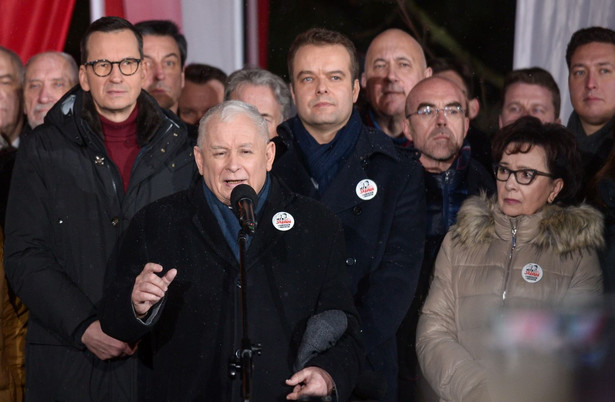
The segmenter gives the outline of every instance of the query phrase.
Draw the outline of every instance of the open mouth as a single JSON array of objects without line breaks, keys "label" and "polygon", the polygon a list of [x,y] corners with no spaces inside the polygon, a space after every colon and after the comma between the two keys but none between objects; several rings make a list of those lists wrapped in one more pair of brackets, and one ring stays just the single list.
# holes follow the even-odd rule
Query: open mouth
[{"label": "open mouth", "polygon": [[226,183],[230,185],[234,185],[243,183],[246,180],[242,179],[240,180],[225,180],[225,184]]}]

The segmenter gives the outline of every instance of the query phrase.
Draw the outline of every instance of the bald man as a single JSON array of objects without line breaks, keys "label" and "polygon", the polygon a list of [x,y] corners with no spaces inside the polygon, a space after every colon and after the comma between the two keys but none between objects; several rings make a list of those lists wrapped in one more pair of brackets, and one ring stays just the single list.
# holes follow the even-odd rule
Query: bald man
[{"label": "bald man", "polygon": [[52,51],[37,54],[31,57],[25,67],[24,103],[28,124],[32,129],[42,124],[47,113],[56,102],[69,90],[78,83],[78,67],[72,56],[62,52]]},{"label": "bald man", "polygon": [[420,161],[424,170],[426,210],[425,252],[421,271],[414,299],[397,334],[399,359],[399,388],[398,400],[403,401],[417,400],[418,379],[421,374],[416,362],[415,340],[416,328],[422,304],[427,295],[437,255],[441,244],[448,230],[455,222],[460,206],[467,197],[485,192],[492,195],[495,191],[495,183],[493,178],[481,163],[473,158],[466,137],[469,126],[469,118],[467,97],[457,83],[441,76],[434,76],[423,80],[411,90],[406,103],[406,117],[403,126],[404,134],[412,140],[414,148],[421,152]]},{"label": "bald man", "polygon": [[404,110],[407,96],[412,88],[421,80],[432,75],[432,71],[427,65],[422,46],[411,36],[400,29],[389,29],[376,36],[369,45],[366,55],[365,70],[361,77],[361,85],[366,92],[366,96],[369,107],[363,118],[367,125],[376,127],[392,138],[398,145],[409,146],[409,141],[403,136],[402,127],[405,116]]}]

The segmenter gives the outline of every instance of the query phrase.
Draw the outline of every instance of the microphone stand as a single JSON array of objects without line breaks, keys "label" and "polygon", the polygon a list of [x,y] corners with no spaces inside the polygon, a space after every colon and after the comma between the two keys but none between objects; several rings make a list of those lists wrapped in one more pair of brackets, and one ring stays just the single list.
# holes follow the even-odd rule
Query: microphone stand
[{"label": "microphone stand", "polygon": [[244,401],[250,401],[252,390],[253,366],[253,354],[260,355],[262,346],[261,344],[252,344],[248,336],[247,292],[246,261],[247,235],[243,228],[238,232],[239,256],[241,292],[240,291],[241,299],[242,333],[241,348],[237,350],[231,360],[229,371],[231,378],[236,378],[238,370],[241,370],[241,396]]}]

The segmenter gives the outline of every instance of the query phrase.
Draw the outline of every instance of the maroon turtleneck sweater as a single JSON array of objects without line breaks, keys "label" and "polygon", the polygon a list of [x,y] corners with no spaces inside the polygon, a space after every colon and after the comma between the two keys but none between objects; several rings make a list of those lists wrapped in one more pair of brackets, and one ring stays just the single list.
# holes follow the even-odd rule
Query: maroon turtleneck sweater
[{"label": "maroon turtleneck sweater", "polygon": [[103,132],[105,145],[108,155],[118,168],[120,172],[123,184],[124,191],[127,191],[134,162],[140,150],[137,144],[137,120],[138,108],[137,105],[125,121],[117,123],[110,120],[99,114]]}]

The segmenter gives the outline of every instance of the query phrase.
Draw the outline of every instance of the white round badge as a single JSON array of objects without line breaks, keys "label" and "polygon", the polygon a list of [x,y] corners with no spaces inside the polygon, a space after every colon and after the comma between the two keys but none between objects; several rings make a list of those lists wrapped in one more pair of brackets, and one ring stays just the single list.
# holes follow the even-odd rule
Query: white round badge
[{"label": "white round badge", "polygon": [[543,276],[543,270],[538,264],[532,263],[527,263],[523,268],[521,273],[522,277],[526,282],[531,283],[535,283],[541,280]]},{"label": "white round badge", "polygon": [[359,198],[363,200],[371,200],[376,196],[378,188],[375,182],[369,179],[365,179],[360,181],[356,186],[356,193]]},{"label": "white round badge", "polygon": [[286,212],[278,212],[273,216],[272,221],[273,226],[278,230],[283,231],[287,231],[293,228],[295,222],[294,218],[290,213]]}]

